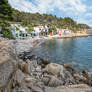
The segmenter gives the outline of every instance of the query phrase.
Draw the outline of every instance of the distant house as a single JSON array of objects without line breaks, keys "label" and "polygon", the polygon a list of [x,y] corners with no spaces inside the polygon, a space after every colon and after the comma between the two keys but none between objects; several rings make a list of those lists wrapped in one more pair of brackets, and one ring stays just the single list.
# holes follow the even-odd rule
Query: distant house
[{"label": "distant house", "polygon": [[57,29],[58,34],[62,35],[63,34],[71,34],[73,32],[71,30],[63,29]]},{"label": "distant house", "polygon": [[92,35],[92,29],[87,29],[84,31],[88,34]]},{"label": "distant house", "polygon": [[19,30],[16,29],[16,27],[12,27],[12,34],[14,38],[19,38],[20,37],[20,33]]},{"label": "distant house", "polygon": [[[34,31],[32,33],[36,35],[36,36],[45,35],[47,34],[48,30],[48,26],[44,25],[46,26],[40,26],[34,27]],[[44,33],[43,34],[43,32],[44,32]]]},{"label": "distant house", "polygon": [[32,32],[35,36],[39,36],[40,32],[41,34],[42,28],[41,26],[36,26],[38,27],[34,27],[34,31]]},{"label": "distant house", "polygon": [[28,33],[27,32],[28,28],[27,27],[23,27],[19,24],[11,24],[12,34],[14,38],[27,37]]}]

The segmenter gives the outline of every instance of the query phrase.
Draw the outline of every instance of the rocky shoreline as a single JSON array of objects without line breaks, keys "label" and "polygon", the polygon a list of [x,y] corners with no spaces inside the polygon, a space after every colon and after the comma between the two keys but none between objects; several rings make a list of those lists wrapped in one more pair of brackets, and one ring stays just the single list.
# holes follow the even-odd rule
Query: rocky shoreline
[{"label": "rocky shoreline", "polygon": [[41,41],[36,40],[35,42],[33,41],[11,41],[4,39],[0,39],[0,92],[92,92],[92,75],[88,74],[88,72],[84,70],[80,73],[74,68],[70,65],[67,64],[61,65],[54,63],[50,62],[43,58],[41,58],[35,55],[29,56],[27,55],[28,51],[33,49],[36,46],[42,43],[41,42]]}]

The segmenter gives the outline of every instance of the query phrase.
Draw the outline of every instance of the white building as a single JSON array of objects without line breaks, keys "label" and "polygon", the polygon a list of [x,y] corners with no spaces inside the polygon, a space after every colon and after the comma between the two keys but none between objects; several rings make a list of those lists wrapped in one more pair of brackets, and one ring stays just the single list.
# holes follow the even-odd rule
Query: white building
[{"label": "white building", "polygon": [[61,34],[71,34],[73,32],[71,30],[63,29],[57,29],[58,33]]},{"label": "white building", "polygon": [[28,33],[27,32],[28,28],[27,27],[23,27],[19,24],[11,24],[12,32],[13,37],[15,38],[26,37]]},{"label": "white building", "polygon": [[88,34],[92,35],[92,29],[87,29],[84,31]]}]

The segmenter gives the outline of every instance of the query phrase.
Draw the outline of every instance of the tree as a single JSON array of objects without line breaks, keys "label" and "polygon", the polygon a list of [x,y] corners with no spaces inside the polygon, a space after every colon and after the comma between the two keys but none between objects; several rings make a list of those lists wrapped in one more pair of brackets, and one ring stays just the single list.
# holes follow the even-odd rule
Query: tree
[{"label": "tree", "polygon": [[0,26],[2,27],[2,31],[1,29],[0,33],[3,34],[4,37],[7,38],[11,39],[12,37],[12,33],[10,29],[10,25],[9,21],[12,20],[12,9],[10,5],[8,4],[8,0],[0,0]]},{"label": "tree", "polygon": [[11,7],[8,3],[8,0],[0,0],[0,19],[12,20],[12,12],[13,12]]},{"label": "tree", "polygon": [[22,24],[21,22],[22,26],[27,26],[27,20],[22,20]]},{"label": "tree", "polygon": [[51,33],[56,34],[57,30],[55,26],[54,25],[50,25],[49,31],[47,32]]}]

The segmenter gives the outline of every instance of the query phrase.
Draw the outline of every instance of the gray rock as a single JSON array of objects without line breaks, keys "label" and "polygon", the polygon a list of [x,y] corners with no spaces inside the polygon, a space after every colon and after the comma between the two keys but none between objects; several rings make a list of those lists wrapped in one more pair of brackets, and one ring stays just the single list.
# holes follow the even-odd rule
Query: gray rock
[{"label": "gray rock", "polygon": [[32,92],[43,92],[43,90],[38,86],[31,86]]},{"label": "gray rock", "polygon": [[14,72],[16,71],[17,67],[17,62],[18,64],[17,59],[18,61],[15,49],[13,44],[8,40],[4,39],[0,39],[0,88],[7,86],[7,84],[11,78]]},{"label": "gray rock", "polygon": [[48,86],[48,84],[50,80],[50,78],[48,77],[44,77],[43,76],[42,81],[44,84],[44,85]]},{"label": "gray rock", "polygon": [[37,80],[33,77],[25,77],[24,81],[25,79],[25,82],[30,83],[30,82],[35,83]]},{"label": "gray rock", "polygon": [[16,90],[15,88],[15,92],[33,92],[31,89],[26,86],[23,86],[19,88]]},{"label": "gray rock", "polygon": [[51,74],[58,77],[59,81],[60,79],[62,83],[61,84],[64,82],[64,85],[73,84],[75,84],[75,80],[69,71],[67,71],[62,65],[54,64],[56,63],[51,63],[47,65],[44,71],[48,73],[49,74]]},{"label": "gray rock", "polygon": [[37,65],[37,61],[32,61],[28,60],[26,61],[28,65],[28,72],[31,76],[33,72],[35,72]]},{"label": "gray rock", "polygon": [[76,85],[72,85],[69,87],[70,86],[66,86],[52,87],[45,87],[45,92],[92,92],[92,88],[88,86],[86,88],[85,84],[84,86]]},{"label": "gray rock", "polygon": [[20,58],[18,61],[18,66],[21,71],[24,71],[24,65],[27,63],[22,60]]},{"label": "gray rock", "polygon": [[58,86],[63,85],[63,81],[58,79],[58,77],[56,76],[44,74],[43,79],[42,77],[42,82],[43,82],[45,86],[55,87]]},{"label": "gray rock", "polygon": [[13,78],[13,82],[19,84],[20,85],[26,76],[22,71],[18,69],[16,72],[14,77]]},{"label": "gray rock", "polygon": [[53,63],[49,63],[51,64],[48,64],[44,70],[44,71],[53,75],[58,75],[62,70],[62,74],[63,72],[64,67],[61,65]]},{"label": "gray rock", "polygon": [[63,81],[58,79],[57,77],[53,76],[52,76],[48,84],[48,86],[54,87],[58,86],[63,85],[64,82]]},{"label": "gray rock", "polygon": [[37,66],[36,68],[36,72],[42,72],[41,66]]}]

